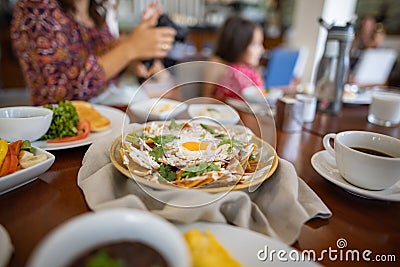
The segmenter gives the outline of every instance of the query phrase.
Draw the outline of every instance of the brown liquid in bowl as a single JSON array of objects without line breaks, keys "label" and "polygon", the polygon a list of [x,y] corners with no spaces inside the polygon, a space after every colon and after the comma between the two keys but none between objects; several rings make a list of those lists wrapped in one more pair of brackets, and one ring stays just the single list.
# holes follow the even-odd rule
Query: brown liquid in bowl
[{"label": "brown liquid in bowl", "polygon": [[66,267],[85,267],[92,266],[88,264],[88,262],[95,259],[110,260],[114,262],[119,262],[119,264],[112,266],[125,267],[133,266],[138,267],[168,267],[169,265],[161,254],[153,248],[141,242],[131,241],[120,241],[120,242],[104,244],[88,251],[79,256],[70,264]]}]

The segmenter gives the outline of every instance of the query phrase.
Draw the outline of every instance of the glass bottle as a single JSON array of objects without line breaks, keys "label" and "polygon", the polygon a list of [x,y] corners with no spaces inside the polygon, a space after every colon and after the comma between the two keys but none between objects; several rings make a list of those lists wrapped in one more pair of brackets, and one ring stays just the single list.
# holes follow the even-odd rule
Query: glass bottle
[{"label": "glass bottle", "polygon": [[324,53],[318,65],[315,88],[315,92],[317,99],[317,111],[333,114],[337,114],[341,108],[343,88],[348,76],[350,52],[351,44],[354,37],[354,31],[352,23],[348,22],[345,26],[337,26],[329,25],[321,19],[320,20],[321,25],[328,29],[328,34],[324,52]]}]

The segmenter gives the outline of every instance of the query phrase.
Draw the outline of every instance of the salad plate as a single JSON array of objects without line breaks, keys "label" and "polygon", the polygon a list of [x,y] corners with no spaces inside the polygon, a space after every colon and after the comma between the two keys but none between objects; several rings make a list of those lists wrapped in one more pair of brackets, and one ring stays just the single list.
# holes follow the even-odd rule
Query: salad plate
[{"label": "salad plate", "polygon": [[[196,223],[176,225],[183,234],[192,229],[196,229],[202,231],[210,231],[224,248],[228,251],[230,255],[236,259],[244,267],[281,266],[320,266],[318,263],[311,261],[294,260],[294,256],[298,253],[299,257],[301,257],[301,252],[297,251],[293,248],[276,239],[267,236],[248,229],[230,225],[218,223],[196,222]],[[271,251],[280,252],[281,258],[285,258],[280,261],[276,253],[272,255]]]},{"label": "salad plate", "polygon": [[[239,190],[256,187],[271,176],[277,168],[278,162],[278,158],[275,149],[268,143],[260,139],[243,126],[238,125],[234,125],[224,128],[220,126],[211,126],[216,131],[225,130],[232,134],[237,138],[247,136],[248,140],[246,144],[240,144],[243,149],[252,147],[256,147],[255,153],[257,167],[247,173],[239,171],[236,172],[231,169],[227,170],[228,166],[236,166],[240,160],[237,157],[229,159],[229,144],[214,149],[211,140],[201,138],[203,133],[199,125],[193,123],[192,126],[188,127],[183,130],[170,128],[172,122],[152,122],[153,126],[158,132],[162,132],[164,136],[168,136],[177,131],[180,137],[164,144],[163,149],[165,157],[161,162],[167,162],[173,166],[180,166],[178,169],[187,167],[192,165],[192,159],[197,158],[196,164],[203,162],[209,162],[212,157],[214,162],[221,160],[228,164],[220,170],[209,170],[207,175],[196,174],[187,179],[185,178],[168,181],[159,178],[162,172],[161,168],[149,169],[147,163],[151,162],[148,152],[133,148],[129,148],[128,144],[133,136],[139,137],[144,131],[149,129],[148,125],[144,124],[138,124],[137,127],[127,134],[123,140],[121,135],[113,141],[110,151],[110,159],[114,166],[124,175],[143,185],[154,189],[163,190],[190,188],[203,190],[203,191],[215,193],[220,192],[227,192],[231,190]],[[206,143],[207,140],[211,141],[207,145],[207,149],[203,149],[198,146],[196,150],[188,151],[187,145],[195,146],[195,144]],[[210,181],[209,177],[215,177],[215,181]],[[246,152],[242,151],[242,156],[245,156]],[[195,181],[202,181],[196,184]],[[214,154],[218,150],[218,155]],[[207,179],[208,183],[201,183],[206,181]],[[205,168],[205,165],[199,169]],[[201,142],[198,140],[206,140]]]},{"label": "salad plate", "polygon": [[124,112],[118,109],[111,107],[103,105],[98,105],[94,104],[93,107],[102,115],[108,118],[111,123],[109,128],[103,131],[99,132],[94,132],[90,133],[88,137],[84,139],[70,142],[56,143],[48,143],[45,141],[38,141],[32,142],[32,145],[43,149],[48,151],[53,150],[58,150],[78,147],[91,144],[96,140],[112,132],[121,131],[124,125],[129,123],[129,119]]},{"label": "salad plate", "polygon": [[0,177],[0,195],[4,194],[8,192],[31,182],[38,178],[38,176],[48,170],[54,162],[56,156],[42,149],[32,146],[34,155],[42,154],[46,154],[47,158],[46,160],[39,163],[28,168],[19,170],[15,172],[5,176]]},{"label": "salad plate", "polygon": [[353,185],[345,180],[340,174],[336,166],[336,162],[335,161],[326,150],[317,152],[313,155],[311,159],[311,163],[314,169],[322,176],[327,180],[349,192],[355,195],[366,198],[382,200],[391,201],[400,201],[400,182],[386,189],[377,191],[373,190],[367,190]]}]

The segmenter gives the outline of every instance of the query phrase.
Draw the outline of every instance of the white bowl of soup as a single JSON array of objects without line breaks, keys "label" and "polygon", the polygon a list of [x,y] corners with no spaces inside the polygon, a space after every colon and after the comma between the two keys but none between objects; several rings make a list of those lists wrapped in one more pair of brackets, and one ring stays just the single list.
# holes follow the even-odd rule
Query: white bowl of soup
[{"label": "white bowl of soup", "polygon": [[49,109],[43,107],[27,106],[16,106],[14,107],[10,107],[0,108],[0,139],[3,139],[12,142],[19,140],[25,140],[34,141],[38,139],[44,135],[48,130],[50,126],[52,119],[53,115],[53,111]]},{"label": "white bowl of soup", "polygon": [[47,266],[58,267],[89,266],[90,261],[106,261],[108,266],[115,266],[132,266],[141,267],[145,266],[174,267],[191,267],[191,256],[184,238],[176,227],[161,217],[146,211],[123,208],[117,208],[83,214],[69,220],[52,231],[36,248],[28,261],[27,267],[40,267]]}]

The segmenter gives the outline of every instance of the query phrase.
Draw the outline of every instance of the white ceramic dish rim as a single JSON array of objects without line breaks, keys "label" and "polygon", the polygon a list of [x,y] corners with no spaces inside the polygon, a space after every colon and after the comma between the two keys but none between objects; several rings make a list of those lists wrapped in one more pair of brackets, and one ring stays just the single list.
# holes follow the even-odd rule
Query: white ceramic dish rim
[{"label": "white ceramic dish rim", "polygon": [[33,150],[35,155],[42,154],[46,154],[47,158],[46,160],[28,168],[19,170],[15,172],[0,178],[0,195],[4,194],[10,191],[20,187],[38,178],[39,175],[47,171],[51,166],[54,163],[55,157],[54,155],[42,149],[33,146]]},{"label": "white ceramic dish rim", "polygon": [[[191,260],[189,252],[186,243],[178,229],[172,224],[161,217],[146,211],[124,208],[115,208],[94,212],[89,212],[70,219],[50,232],[40,243],[35,249],[29,260],[27,266],[32,267],[52,266],[53,267],[64,267],[72,260],[83,253],[88,249],[95,247],[102,243],[123,240],[132,240],[145,243],[153,247],[161,253],[171,266],[178,267],[189,267]],[[172,248],[180,253],[170,253]]]},{"label": "white ceramic dish rim", "polygon": [[[43,107],[27,106],[16,106],[12,107],[6,107],[0,108],[0,120],[8,120],[10,119],[25,120],[44,117],[52,116],[53,115],[53,111],[49,109]],[[6,114],[11,112],[14,113],[16,112],[22,115],[18,115],[20,116],[25,116],[23,117],[10,117]]]}]

